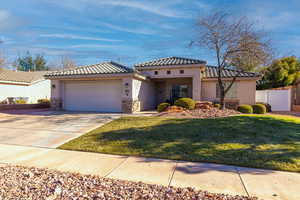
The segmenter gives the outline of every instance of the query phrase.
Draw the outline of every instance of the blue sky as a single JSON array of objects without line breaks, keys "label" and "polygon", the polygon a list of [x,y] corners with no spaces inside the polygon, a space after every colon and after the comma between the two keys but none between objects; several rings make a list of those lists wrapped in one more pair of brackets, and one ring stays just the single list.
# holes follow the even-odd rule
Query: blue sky
[{"label": "blue sky", "polygon": [[19,55],[24,55],[28,50],[33,54],[43,54],[51,65],[57,65],[63,56],[71,57],[79,65],[92,64],[104,61],[114,60],[130,66],[135,63],[157,58],[169,56],[176,56],[189,57],[207,60],[209,64],[215,64],[215,60],[210,51],[194,47],[188,47],[189,42],[197,37],[195,25],[196,21],[199,16],[208,14],[217,10],[223,10],[238,16],[243,15],[247,16],[269,32],[278,56],[294,55],[299,56],[300,52],[300,0],[183,0],[72,0],[9,0],[1,3],[0,14],[0,39],[5,42],[0,45],[0,50],[11,62]]}]

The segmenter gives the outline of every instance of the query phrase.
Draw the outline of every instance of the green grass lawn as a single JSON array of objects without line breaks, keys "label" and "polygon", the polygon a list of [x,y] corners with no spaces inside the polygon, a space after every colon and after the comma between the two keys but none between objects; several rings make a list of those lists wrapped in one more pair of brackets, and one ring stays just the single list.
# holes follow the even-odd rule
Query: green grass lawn
[{"label": "green grass lawn", "polygon": [[124,117],[105,125],[67,143],[58,148],[64,149],[97,152],[124,155],[131,155],[192,161],[209,162],[251,167],[283,170],[300,172],[300,118],[282,116],[260,115],[243,115],[225,118],[211,119],[173,119],[154,117]]}]

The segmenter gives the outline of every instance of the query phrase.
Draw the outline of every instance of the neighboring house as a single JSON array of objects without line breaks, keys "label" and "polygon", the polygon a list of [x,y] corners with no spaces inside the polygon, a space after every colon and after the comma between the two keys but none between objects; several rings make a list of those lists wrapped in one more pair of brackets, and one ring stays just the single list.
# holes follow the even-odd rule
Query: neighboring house
[{"label": "neighboring house", "polygon": [[[131,112],[154,109],[160,103],[166,101],[172,101],[180,97],[189,97],[199,101],[218,101],[217,72],[217,68],[212,66],[207,66],[205,61],[193,59],[177,57],[169,57],[134,65],[135,69],[128,68],[115,62],[106,62],[98,64],[80,67],[73,69],[59,71],[47,74],[45,77],[51,80],[52,95],[52,103],[54,108],[62,108],[66,110],[82,111],[121,112]],[[238,104],[255,104],[256,81],[261,77],[258,74],[249,72],[239,74],[236,82],[227,95],[226,101]],[[233,70],[225,70],[222,75],[224,79],[229,81],[236,75],[237,71]]]},{"label": "neighboring house", "polygon": [[50,81],[45,79],[44,76],[47,72],[32,72],[14,71],[2,68],[0,68],[0,102],[4,101],[11,97],[16,98],[22,98],[27,100],[27,103],[36,103],[38,99],[46,98],[50,99],[51,92],[50,85]]}]

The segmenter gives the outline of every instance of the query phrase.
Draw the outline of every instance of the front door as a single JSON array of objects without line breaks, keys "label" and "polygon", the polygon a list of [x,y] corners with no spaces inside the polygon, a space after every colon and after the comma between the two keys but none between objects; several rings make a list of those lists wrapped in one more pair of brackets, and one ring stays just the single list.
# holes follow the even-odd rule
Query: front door
[{"label": "front door", "polygon": [[174,85],[172,86],[171,95],[171,101],[173,102],[180,98],[189,97],[189,89],[188,85]]}]

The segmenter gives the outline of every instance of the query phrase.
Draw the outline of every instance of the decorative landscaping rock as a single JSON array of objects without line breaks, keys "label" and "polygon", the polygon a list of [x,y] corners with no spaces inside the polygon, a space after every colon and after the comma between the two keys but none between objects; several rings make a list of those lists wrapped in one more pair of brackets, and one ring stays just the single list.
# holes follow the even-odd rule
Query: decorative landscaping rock
[{"label": "decorative landscaping rock", "polygon": [[156,115],[157,116],[165,117],[180,118],[211,118],[226,117],[236,115],[241,113],[235,110],[229,109],[220,110],[220,109],[213,107],[212,107],[208,109],[200,109],[188,110],[184,110],[180,112],[163,112]]},{"label": "decorative landscaping rock", "polygon": [[6,165],[0,166],[0,199],[44,199],[49,200],[72,199],[91,199],[95,200],[114,199],[168,199],[177,200],[184,199],[207,200],[258,200],[254,197],[238,196],[234,196],[222,194],[215,194],[190,188],[183,188],[167,187],[156,185],[145,184],[140,182],[134,182],[117,180],[98,177],[100,176],[85,175],[41,169]]},{"label": "decorative landscaping rock", "polygon": [[195,105],[195,109],[209,109],[213,107],[213,103],[208,101],[197,101]]}]

